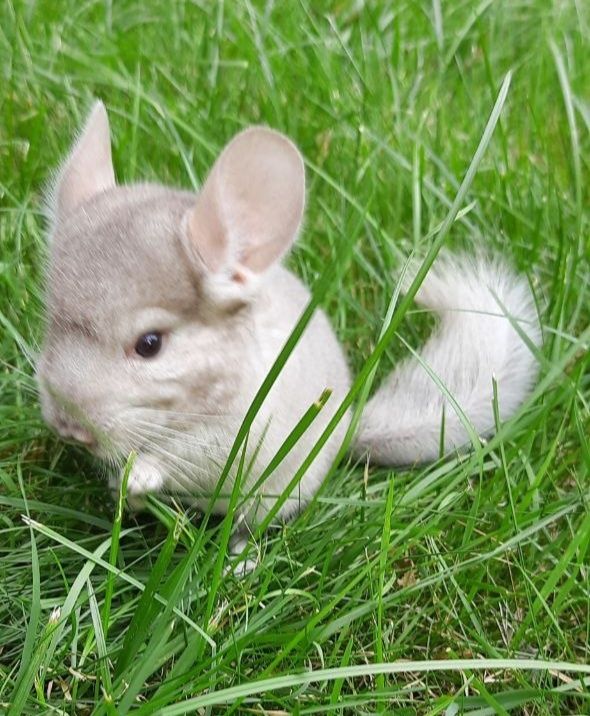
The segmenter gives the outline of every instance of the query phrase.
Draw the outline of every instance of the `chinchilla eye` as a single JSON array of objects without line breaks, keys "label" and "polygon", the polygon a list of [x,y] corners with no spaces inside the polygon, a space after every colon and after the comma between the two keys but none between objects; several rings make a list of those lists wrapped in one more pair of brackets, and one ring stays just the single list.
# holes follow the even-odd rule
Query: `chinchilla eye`
[{"label": "chinchilla eye", "polygon": [[155,356],[160,351],[162,344],[162,334],[154,331],[155,332],[149,332],[139,337],[135,345],[135,352],[140,356],[144,358],[150,358]]}]

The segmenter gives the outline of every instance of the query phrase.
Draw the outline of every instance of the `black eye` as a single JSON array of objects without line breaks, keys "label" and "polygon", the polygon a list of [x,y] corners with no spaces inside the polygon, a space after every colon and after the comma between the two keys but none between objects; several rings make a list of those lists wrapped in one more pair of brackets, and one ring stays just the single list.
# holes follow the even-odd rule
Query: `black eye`
[{"label": "black eye", "polygon": [[158,332],[149,332],[139,337],[135,345],[135,352],[140,356],[144,358],[150,358],[155,356],[160,351],[162,344],[162,334]]}]

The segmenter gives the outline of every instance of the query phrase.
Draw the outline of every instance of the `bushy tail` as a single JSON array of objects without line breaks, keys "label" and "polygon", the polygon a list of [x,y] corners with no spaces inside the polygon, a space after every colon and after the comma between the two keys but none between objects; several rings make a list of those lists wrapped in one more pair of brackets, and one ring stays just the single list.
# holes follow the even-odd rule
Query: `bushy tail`
[{"label": "bushy tail", "polygon": [[[418,304],[439,314],[439,324],[420,352],[421,360],[428,366],[428,370],[414,357],[396,367],[366,406],[357,436],[355,450],[357,454],[369,453],[372,461],[382,464],[406,465],[438,459],[443,435],[445,453],[470,443],[464,423],[465,416],[477,434],[486,435],[494,431],[493,378],[497,384],[499,415],[503,420],[514,413],[531,389],[538,373],[536,359],[514,325],[537,346],[541,344],[541,329],[528,283],[497,259],[446,254],[438,259],[424,281],[416,297]],[[430,374],[435,374],[464,414],[463,422],[458,411]]]}]

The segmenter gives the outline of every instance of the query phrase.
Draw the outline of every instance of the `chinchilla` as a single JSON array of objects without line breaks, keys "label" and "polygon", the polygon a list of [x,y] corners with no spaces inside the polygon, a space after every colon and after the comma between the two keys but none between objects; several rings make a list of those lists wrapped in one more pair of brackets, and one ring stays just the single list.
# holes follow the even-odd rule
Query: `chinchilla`
[{"label": "chinchilla", "polygon": [[[293,143],[279,132],[255,126],[237,134],[222,151],[199,194],[152,184],[116,185],[111,155],[108,119],[104,104],[97,102],[58,176],[48,201],[50,222],[46,301],[47,327],[37,370],[44,419],[62,436],[79,442],[99,456],[117,462],[133,451],[138,454],[128,480],[128,495],[136,504],[147,493],[175,493],[203,507],[214,493],[231,446],[251,402],[311,297],[307,287],[280,262],[298,235],[306,201],[303,157]],[[528,283],[496,258],[445,254],[434,264],[415,298],[418,304],[438,315],[439,323],[419,354],[398,365],[365,407],[353,450],[383,465],[410,464],[438,459],[442,445],[446,453],[468,445],[473,434],[488,435],[494,430],[494,383],[501,420],[511,417],[531,389],[538,371],[531,346],[539,346],[542,334]],[[259,522],[283,493],[351,386],[346,357],[325,314],[318,308],[269,393],[249,430],[246,450],[230,471],[213,508],[224,514],[241,463],[239,518],[249,526]],[[277,514],[282,520],[296,514],[314,495],[338,452],[351,418],[347,413]],[[327,387],[333,393],[310,427],[260,486],[260,475],[305,414]]]}]

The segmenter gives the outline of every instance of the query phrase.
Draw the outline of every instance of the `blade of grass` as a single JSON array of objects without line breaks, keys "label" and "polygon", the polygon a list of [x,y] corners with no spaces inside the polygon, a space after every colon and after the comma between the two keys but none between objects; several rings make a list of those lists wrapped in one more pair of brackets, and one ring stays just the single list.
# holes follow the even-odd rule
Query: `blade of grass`
[{"label": "blade of grass", "polygon": [[[31,602],[29,612],[29,618],[18,671],[15,680],[15,687],[11,699],[12,703],[22,706],[31,687],[35,672],[39,665],[35,663],[34,650],[41,610],[39,556],[33,528],[29,525],[29,531],[31,543],[31,563],[32,583]],[[22,477],[22,469],[19,462],[17,476],[27,517],[30,517],[29,507]]]},{"label": "blade of grass", "polygon": [[131,621],[126,631],[123,643],[117,657],[114,672],[117,678],[121,677],[132,661],[137,655],[144,640],[153,623],[153,619],[161,608],[161,604],[157,602],[155,598],[159,590],[162,594],[161,586],[164,574],[169,565],[177,546],[184,518],[178,515],[175,523],[169,531],[150,574]]},{"label": "blade of grass", "polygon": [[57,609],[52,612],[44,629],[40,635],[28,661],[19,679],[11,696],[10,704],[7,712],[7,716],[18,716],[22,713],[31,690],[35,682],[38,673],[44,671],[51,659],[51,654],[48,658],[47,652],[50,645],[51,639],[58,628],[60,617],[60,610]]},{"label": "blade of grass", "polygon": [[[113,567],[116,566],[119,552],[119,545],[123,512],[127,491],[128,478],[135,462],[136,457],[136,453],[131,453],[125,465],[119,491],[112,531],[112,536],[111,547],[109,557],[109,562]],[[108,633],[109,629],[110,613],[112,598],[114,590],[115,576],[113,572],[108,572],[107,576],[102,616],[102,627],[105,637]]]},{"label": "blade of grass", "polygon": [[453,660],[418,661],[377,664],[366,664],[341,668],[326,669],[259,680],[195,697],[173,705],[162,708],[157,712],[159,716],[179,716],[191,710],[210,705],[233,703],[238,699],[311,683],[324,683],[343,678],[354,678],[384,674],[417,673],[430,673],[444,671],[457,671],[462,672],[467,670],[482,671],[498,670],[539,671],[555,671],[570,673],[590,674],[590,665],[578,663],[558,662],[530,659],[459,659]]},{"label": "blade of grass", "polygon": [[[86,584],[91,615],[98,655],[101,678],[105,701],[106,699],[111,707],[112,706],[112,683],[109,666],[109,656],[106,644],[105,635],[100,616],[100,612],[92,583],[88,578]],[[111,713],[115,710],[111,708]]]},{"label": "blade of grass", "polygon": [[[391,523],[391,516],[393,504],[395,482],[393,476],[389,481],[384,517],[379,556],[378,591],[377,598],[377,617],[375,647],[376,662],[380,663],[384,662],[383,645],[384,641],[383,632],[383,595],[385,587],[385,574],[389,567],[389,554]],[[382,690],[386,687],[383,673],[376,676],[376,684],[378,689]],[[386,703],[381,703],[380,708],[381,712],[386,708]]]}]

